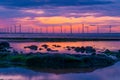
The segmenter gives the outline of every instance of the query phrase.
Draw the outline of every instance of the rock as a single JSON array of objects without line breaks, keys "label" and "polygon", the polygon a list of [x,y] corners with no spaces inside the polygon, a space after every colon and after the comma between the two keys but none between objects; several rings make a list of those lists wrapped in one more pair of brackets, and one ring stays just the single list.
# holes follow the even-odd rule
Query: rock
[{"label": "rock", "polygon": [[109,55],[108,57],[112,58],[113,60],[117,60],[119,59],[115,56]]},{"label": "rock", "polygon": [[85,47],[82,46],[81,49],[81,53],[84,53],[85,51]]},{"label": "rock", "polygon": [[43,46],[41,47],[48,48],[48,45],[46,44],[44,44],[40,46]]},{"label": "rock", "polygon": [[80,47],[76,47],[75,49],[74,47],[74,51],[79,52],[81,52],[81,48]]},{"label": "rock", "polygon": [[118,53],[120,53],[120,50],[118,50]]},{"label": "rock", "polygon": [[32,50],[37,50],[38,48],[38,46],[34,45],[30,45],[32,46],[27,46],[23,48],[28,48]]},{"label": "rock", "polygon": [[70,48],[74,49],[77,48],[73,46]]},{"label": "rock", "polygon": [[65,49],[69,51],[71,50],[71,47],[70,46],[66,46]]},{"label": "rock", "polygon": [[42,67],[42,63],[41,65],[42,61],[41,57],[37,56],[33,56],[33,57],[28,58],[26,61],[27,66],[30,67],[30,66],[37,67]]},{"label": "rock", "polygon": [[49,48],[47,48],[47,51],[54,52],[58,52],[58,50],[53,50]]},{"label": "rock", "polygon": [[104,52],[105,54],[110,55],[111,53],[112,52],[108,49],[107,48]]},{"label": "rock", "polygon": [[86,54],[87,53],[95,53],[96,51],[93,47],[89,46],[85,47]]},{"label": "rock", "polygon": [[67,48],[68,51],[72,50],[70,49],[72,48]]},{"label": "rock", "polygon": [[83,57],[82,61],[84,62],[84,66],[93,67],[104,67],[109,66],[114,64],[116,62],[111,58],[107,57],[95,56],[85,56],[87,57]]},{"label": "rock", "polygon": [[39,48],[39,50],[44,50],[41,48]]},{"label": "rock", "polygon": [[35,56],[31,57],[26,60],[26,64],[28,67],[41,68],[46,68],[61,69],[66,69],[71,68],[69,69],[78,68],[94,68],[92,67],[96,68],[100,68],[112,65],[116,62],[112,59],[112,58],[104,56],[99,56],[97,55],[93,56],[89,55],[78,57],[73,56],[75,55],[56,54],[46,54],[48,55],[39,56]]},{"label": "rock", "polygon": [[10,44],[7,42],[0,42],[0,49],[9,48],[10,48]]},{"label": "rock", "polygon": [[62,46],[59,45],[51,45],[58,48]]},{"label": "rock", "polygon": [[52,49],[50,48],[45,49],[48,51],[52,51]]},{"label": "rock", "polygon": [[93,55],[93,56],[97,54],[95,53],[90,54]]}]

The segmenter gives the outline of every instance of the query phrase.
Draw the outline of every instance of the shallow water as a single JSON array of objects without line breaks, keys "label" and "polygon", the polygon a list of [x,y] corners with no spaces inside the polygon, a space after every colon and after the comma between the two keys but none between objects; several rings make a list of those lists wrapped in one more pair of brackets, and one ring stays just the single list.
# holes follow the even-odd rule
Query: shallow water
[{"label": "shallow water", "polygon": [[116,63],[115,65],[105,68],[96,70],[92,72],[86,73],[78,73],[77,71],[73,73],[74,72],[63,74],[59,74],[44,72],[38,72],[30,70],[23,68],[16,67],[6,68],[0,68],[0,79],[6,80],[10,79],[8,80],[119,80],[120,78],[119,73],[120,75],[120,68],[119,70],[120,64],[120,62]]},{"label": "shallow water", "polygon": [[[69,51],[64,48],[67,46],[73,46],[77,47],[86,46],[90,46],[94,47],[97,51],[102,51],[106,49],[109,49],[114,51],[115,50],[119,50],[120,48],[120,44],[119,46],[120,42],[120,41],[79,41],[75,42],[10,42],[11,46],[16,50],[18,51],[29,52],[36,52],[36,51],[28,49],[24,49],[25,46],[36,45],[40,48],[42,48],[41,45],[46,44],[50,46],[48,47],[54,50],[58,50],[59,53],[77,53],[73,50]],[[36,50],[39,52],[47,52],[46,49],[42,49],[44,50]],[[59,45],[62,46],[58,48],[51,45]]]}]

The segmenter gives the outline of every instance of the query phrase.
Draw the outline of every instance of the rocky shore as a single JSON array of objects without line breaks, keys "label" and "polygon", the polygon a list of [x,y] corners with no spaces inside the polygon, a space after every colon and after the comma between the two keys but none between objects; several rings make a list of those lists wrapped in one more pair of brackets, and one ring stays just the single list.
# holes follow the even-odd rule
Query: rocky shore
[{"label": "rocky shore", "polygon": [[[76,54],[63,54],[65,53],[61,54],[57,53],[52,54],[48,53],[43,53],[39,52],[35,53],[29,53],[27,54],[23,53],[11,52],[10,53],[9,48],[11,48],[10,44],[7,42],[0,42],[0,67],[5,67],[18,66],[30,68],[45,69],[76,69],[80,68],[78,69],[87,68],[92,68],[96,69],[106,67],[112,65],[118,61],[119,61],[120,57],[120,50],[119,50],[115,52],[113,52],[107,49],[102,53],[100,54],[96,54],[94,49],[89,47],[87,51],[91,51],[94,52],[90,55]],[[83,51],[83,48],[81,49],[82,48],[78,49],[80,48],[75,48],[76,51]],[[36,47],[33,48],[36,49]]]}]

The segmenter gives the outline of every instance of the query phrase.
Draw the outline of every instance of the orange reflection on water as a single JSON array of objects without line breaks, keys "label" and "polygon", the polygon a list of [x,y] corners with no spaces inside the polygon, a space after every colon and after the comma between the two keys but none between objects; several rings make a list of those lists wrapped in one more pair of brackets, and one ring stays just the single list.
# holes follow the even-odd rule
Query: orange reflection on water
[{"label": "orange reflection on water", "polygon": [[[74,47],[72,46],[77,47],[85,46],[83,47],[90,46],[91,46],[99,50],[109,49],[112,50],[119,50],[120,49],[120,45],[117,44],[120,44],[120,41],[79,41],[77,42],[23,42],[17,43],[19,42],[14,42],[12,43],[11,41],[11,46],[15,49],[19,51],[27,52],[31,52],[31,50],[29,49],[24,49],[25,46],[29,46],[34,45],[38,46],[38,48],[42,48],[44,50],[39,50],[39,49],[36,51],[41,52],[49,52],[47,50],[42,47],[42,45],[47,44],[49,49],[50,48],[53,50],[58,50],[59,53],[71,53],[72,54],[77,53],[73,50],[69,51],[64,48],[67,46]],[[58,45],[61,47],[55,47],[52,45]]]}]

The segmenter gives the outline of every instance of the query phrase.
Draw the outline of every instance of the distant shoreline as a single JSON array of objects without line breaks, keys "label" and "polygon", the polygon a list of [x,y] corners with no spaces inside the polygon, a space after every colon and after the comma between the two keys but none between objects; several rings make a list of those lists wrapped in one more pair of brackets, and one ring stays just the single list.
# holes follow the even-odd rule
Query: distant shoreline
[{"label": "distant shoreline", "polygon": [[47,42],[45,41],[53,42],[57,42],[70,41],[74,41],[72,42],[77,41],[120,41],[120,33],[75,33],[71,34],[67,33],[63,34],[58,33],[52,34],[54,33],[0,33],[0,41],[31,41],[29,42],[34,41]]},{"label": "distant shoreline", "polygon": [[77,38],[0,38],[0,41],[4,41],[15,42],[27,42],[25,41],[30,42],[70,42],[83,41],[120,41],[120,39],[101,39],[93,38],[89,39],[85,38],[87,39],[83,38],[85,39]]}]

